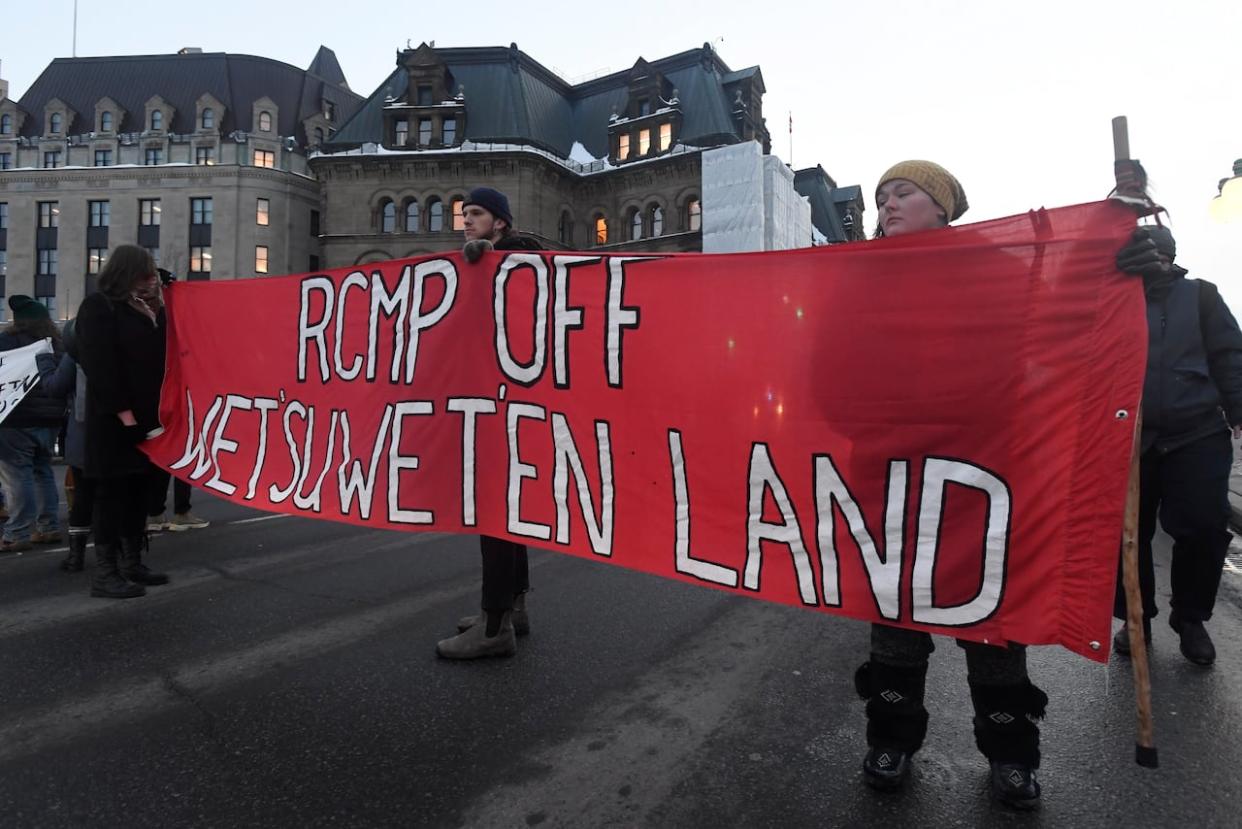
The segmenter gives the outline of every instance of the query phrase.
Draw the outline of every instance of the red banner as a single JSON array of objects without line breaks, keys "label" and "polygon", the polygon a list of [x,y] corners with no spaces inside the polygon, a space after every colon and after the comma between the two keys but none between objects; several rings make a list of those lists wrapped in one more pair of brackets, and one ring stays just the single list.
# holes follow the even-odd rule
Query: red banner
[{"label": "red banner", "polygon": [[454,254],[363,265],[318,274],[233,282],[176,284],[168,293],[170,340],[161,415],[168,432],[145,445],[158,464],[226,498],[262,509],[391,528],[489,534],[745,595],[985,642],[1055,643],[1104,661],[1133,429],[1147,340],[1141,285],[1115,271],[1112,259],[1134,225],[1132,213],[1101,202],[873,242],[774,253],[654,256],[547,253],[488,254],[475,265]]}]

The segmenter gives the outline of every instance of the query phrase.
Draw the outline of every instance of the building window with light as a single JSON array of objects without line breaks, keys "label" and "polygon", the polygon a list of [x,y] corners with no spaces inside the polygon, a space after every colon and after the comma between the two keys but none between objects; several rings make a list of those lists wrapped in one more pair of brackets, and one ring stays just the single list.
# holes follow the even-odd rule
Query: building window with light
[{"label": "building window with light", "polygon": [[701,201],[697,198],[691,198],[687,205],[687,227],[689,231],[701,231],[702,215]]},{"label": "building window with light", "polygon": [[106,248],[88,248],[88,274],[97,275],[101,272],[107,257],[107,252]]},{"label": "building window with light", "polygon": [[257,274],[268,274],[269,252],[269,247],[260,245],[255,247],[255,270]]},{"label": "building window with light", "polygon": [[160,226],[161,222],[161,205],[159,199],[142,199],[139,201],[140,211],[140,226]]},{"label": "building window with light", "polygon": [[190,250],[190,272],[196,274],[201,274],[210,275],[212,268],[212,252],[210,246],[192,246]]},{"label": "building window with light", "polygon": [[396,220],[396,209],[395,205],[392,201],[386,200],[381,204],[381,233],[390,233],[395,232]]},{"label": "building window with light", "polygon": [[266,168],[274,168],[275,160],[275,155],[274,151],[266,150],[260,150],[256,149],[254,152],[254,166]]},{"label": "building window with light", "polygon": [[623,161],[628,159],[630,156],[630,135],[623,133],[619,135],[618,159]]},{"label": "building window with light", "polygon": [[606,217],[601,214],[597,214],[594,218],[593,222],[594,230],[594,244],[599,245],[608,243],[608,231]]},{"label": "building window with light", "polygon": [[59,206],[58,202],[41,202],[38,204],[39,214],[39,228],[55,228],[59,227]]},{"label": "building window with light", "polygon": [[270,200],[265,198],[257,198],[256,223],[259,226],[269,226],[270,220]]},{"label": "building window with light", "polygon": [[266,111],[260,111],[258,118],[258,130],[264,132],[272,132],[272,117],[270,113]]},{"label": "building window with light", "polygon": [[639,131],[638,151],[638,155],[642,157],[647,155],[650,149],[650,129],[644,129]]},{"label": "building window with light", "polygon": [[432,198],[428,204],[428,213],[429,219],[428,228],[429,232],[442,232],[444,228],[444,205],[438,198]]},{"label": "building window with light", "polygon": [[452,199],[451,205],[452,211],[452,229],[455,231],[464,231],[465,227],[464,218],[464,200],[460,198]]},{"label": "building window with light", "polygon": [[196,148],[195,163],[202,166],[214,165],[215,161],[215,156],[214,147],[208,146],[201,146]]},{"label": "building window with light", "polygon": [[409,122],[405,119],[399,119],[395,121],[394,130],[394,144],[397,146],[405,146],[408,140],[409,132]]},{"label": "building window with light", "polygon": [[664,152],[670,149],[672,142],[671,136],[672,134],[672,124],[666,123],[659,126],[659,143],[658,147],[660,152]]}]

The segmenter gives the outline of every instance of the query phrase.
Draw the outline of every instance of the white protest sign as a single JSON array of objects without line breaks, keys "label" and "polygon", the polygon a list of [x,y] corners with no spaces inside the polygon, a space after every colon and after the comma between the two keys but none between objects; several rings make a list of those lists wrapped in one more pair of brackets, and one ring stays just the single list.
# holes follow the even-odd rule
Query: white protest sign
[{"label": "white protest sign", "polygon": [[6,418],[40,379],[35,355],[54,352],[49,338],[15,349],[0,352],[0,423]]}]

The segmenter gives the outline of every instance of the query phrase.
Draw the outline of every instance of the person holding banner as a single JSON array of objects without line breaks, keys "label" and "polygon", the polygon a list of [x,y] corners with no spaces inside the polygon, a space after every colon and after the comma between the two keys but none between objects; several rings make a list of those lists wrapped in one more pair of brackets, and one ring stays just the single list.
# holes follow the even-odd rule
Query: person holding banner
[{"label": "person holding banner", "polygon": [[[1149,340],[1141,441],[1138,567],[1146,642],[1150,643],[1150,621],[1157,613],[1152,545],[1157,520],[1174,540],[1170,570],[1172,598],[1169,624],[1179,636],[1181,653],[1190,662],[1207,667],[1215,662],[1216,650],[1204,624],[1211,618],[1230,542],[1228,486],[1234,451],[1229,436],[1242,437],[1242,332],[1213,283],[1186,278],[1187,271],[1174,263],[1177,245],[1170,230],[1160,225],[1139,229],[1153,240],[1161,258],[1142,272],[1147,305]],[[1114,638],[1114,649],[1125,656],[1130,654],[1128,631],[1124,624]],[[1126,619],[1125,597],[1119,578],[1113,615]]]},{"label": "person holding banner", "polygon": [[[530,633],[524,594],[529,590],[527,549],[523,544],[481,535],[482,575],[482,613],[458,620],[458,635],[437,642],[437,654],[443,658],[465,660],[496,656],[513,656],[516,652],[516,636]],[[541,246],[533,240],[517,234],[507,197],[493,188],[479,187],[471,191],[463,207],[465,244],[462,255],[473,264],[488,250],[542,250]]]},{"label": "person holding banner", "polygon": [[158,412],[165,357],[165,320],[159,277],[150,253],[135,245],[120,245],[112,252],[98,280],[99,291],[84,298],[75,320],[78,350],[87,380],[85,477],[95,479],[96,512],[95,517],[96,567],[90,595],[107,598],[128,598],[144,595],[146,586],[168,583],[167,575],[150,571],[143,563],[149,462],[137,444],[162,432]]},{"label": "person holding banner", "polygon": [[13,314],[13,323],[0,337],[0,351],[8,351],[50,340],[52,353],[35,356],[40,380],[5,417],[0,428],[0,474],[3,478],[10,514],[4,528],[0,552],[16,552],[30,549],[34,543],[58,543],[62,538],[59,528],[59,495],[51,465],[53,446],[65,413],[65,381],[53,383],[53,374],[62,357],[61,338],[44,305],[29,296],[13,295],[8,301]]}]

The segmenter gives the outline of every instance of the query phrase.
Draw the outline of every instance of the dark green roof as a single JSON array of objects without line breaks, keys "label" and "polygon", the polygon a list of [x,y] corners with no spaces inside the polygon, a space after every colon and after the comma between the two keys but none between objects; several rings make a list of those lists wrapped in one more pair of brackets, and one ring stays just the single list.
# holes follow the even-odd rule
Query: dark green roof
[{"label": "dark green roof", "polygon": [[[436,48],[435,53],[451,73],[454,84],[463,87],[467,119],[463,138],[479,142],[529,143],[568,158],[574,141],[580,142],[595,158],[607,156],[609,116],[623,111],[628,97],[629,69],[572,86],[514,47]],[[681,131],[682,143],[713,145],[739,140],[725,84],[758,74],[758,67],[733,73],[707,45],[649,63],[677,90],[683,119]],[[391,100],[405,97],[407,82],[406,71],[399,67],[373,92],[351,121],[342,125],[330,145],[342,148],[383,141],[383,107]]]}]

